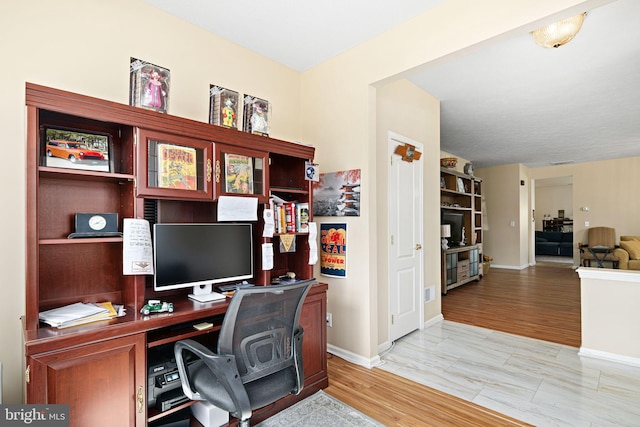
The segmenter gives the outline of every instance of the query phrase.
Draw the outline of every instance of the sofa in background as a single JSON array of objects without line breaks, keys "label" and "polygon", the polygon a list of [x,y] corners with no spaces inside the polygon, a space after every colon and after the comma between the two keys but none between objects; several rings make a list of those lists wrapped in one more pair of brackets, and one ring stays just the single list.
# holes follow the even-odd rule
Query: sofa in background
[{"label": "sofa in background", "polygon": [[538,255],[566,256],[571,257],[573,256],[573,232],[549,231],[535,231],[535,254]]},{"label": "sofa in background", "polygon": [[620,236],[620,240],[619,247],[616,247],[613,252],[614,256],[618,259],[618,268],[626,270],[640,270],[640,236]]}]

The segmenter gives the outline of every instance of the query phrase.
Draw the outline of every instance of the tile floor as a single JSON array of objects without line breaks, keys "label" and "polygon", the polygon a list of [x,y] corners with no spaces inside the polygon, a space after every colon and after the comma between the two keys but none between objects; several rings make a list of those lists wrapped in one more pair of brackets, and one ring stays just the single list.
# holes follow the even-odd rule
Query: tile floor
[{"label": "tile floor", "polygon": [[444,320],[437,324],[410,334],[397,341],[394,347],[383,356],[380,368],[537,426],[584,426],[599,427],[640,426],[640,368],[612,362],[578,356],[577,348],[504,333]]}]

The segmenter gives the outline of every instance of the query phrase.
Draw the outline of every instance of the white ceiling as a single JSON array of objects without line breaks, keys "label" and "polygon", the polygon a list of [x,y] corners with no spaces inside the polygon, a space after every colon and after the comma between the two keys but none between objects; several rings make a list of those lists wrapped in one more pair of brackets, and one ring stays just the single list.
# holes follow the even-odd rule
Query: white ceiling
[{"label": "white ceiling", "polygon": [[[477,168],[516,163],[531,167],[548,166],[552,162],[584,162],[640,155],[640,0],[617,0],[590,11],[579,34],[570,43],[557,49],[545,49],[537,46],[526,31],[472,53],[424,69],[408,78],[441,100],[441,149],[472,161]],[[304,0],[237,1],[205,0],[144,0],[148,3],[296,70],[304,71],[433,7],[445,0],[405,0],[398,2],[375,0],[324,0],[320,2]]]}]

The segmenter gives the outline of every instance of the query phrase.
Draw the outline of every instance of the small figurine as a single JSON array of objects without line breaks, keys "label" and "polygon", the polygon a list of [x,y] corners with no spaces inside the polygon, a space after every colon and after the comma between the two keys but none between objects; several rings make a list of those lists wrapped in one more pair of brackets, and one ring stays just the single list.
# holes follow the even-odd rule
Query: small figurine
[{"label": "small figurine", "polygon": [[442,250],[446,250],[449,249],[448,240],[446,237],[443,237],[441,240],[441,244]]},{"label": "small figurine", "polygon": [[232,97],[227,97],[224,102],[225,105],[222,110],[223,126],[228,127],[235,127],[236,113],[234,107],[234,101]]},{"label": "small figurine", "polygon": [[150,313],[173,312],[174,310],[173,304],[169,302],[162,302],[159,300],[148,300],[147,304],[144,305],[140,311],[140,313],[146,316],[150,314]]},{"label": "small figurine", "polygon": [[166,92],[163,87],[163,84],[161,80],[161,76],[158,72],[154,70],[149,75],[149,79],[144,89],[144,96],[143,105],[154,108],[160,109],[164,108],[164,96],[166,96]]},{"label": "small figurine", "polygon": [[264,134],[268,133],[267,111],[267,106],[260,102],[256,102],[254,110],[252,115],[250,119],[252,132]]}]

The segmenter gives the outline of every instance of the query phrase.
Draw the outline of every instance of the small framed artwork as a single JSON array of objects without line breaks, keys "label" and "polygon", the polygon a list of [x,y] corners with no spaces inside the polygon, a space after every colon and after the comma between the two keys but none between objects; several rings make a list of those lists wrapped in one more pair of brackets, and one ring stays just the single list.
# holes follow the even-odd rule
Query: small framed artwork
[{"label": "small framed artwork", "polygon": [[440,188],[445,189],[446,189],[446,186],[445,179],[446,178],[442,177],[440,179]]},{"label": "small framed artwork", "polygon": [[162,113],[168,113],[168,106],[170,83],[170,73],[169,69],[135,58],[130,58],[130,105],[153,110]]},{"label": "small framed artwork", "polygon": [[71,169],[90,170],[104,172],[111,172],[113,168],[111,143],[110,136],[101,134],[95,134],[84,132],[52,128],[46,128],[44,134],[44,166]]},{"label": "small framed artwork", "polygon": [[360,216],[360,203],[361,169],[348,170],[330,173],[321,173],[317,182],[312,182],[313,196],[313,216]]},{"label": "small framed artwork", "polygon": [[210,85],[210,98],[209,119],[209,123],[212,124],[229,128],[237,129],[238,127],[237,123],[239,104],[239,93],[216,85]]},{"label": "small framed artwork", "polygon": [[245,95],[244,100],[243,130],[246,132],[265,136],[269,136],[270,124],[269,120],[271,112],[271,107],[268,101],[249,95]]},{"label": "small framed artwork", "polygon": [[158,187],[179,189],[194,190],[198,190],[197,173],[197,156],[196,149],[191,147],[187,147],[170,144],[157,143],[158,161]]},{"label": "small framed artwork", "polygon": [[459,192],[464,193],[465,191],[464,183],[462,178],[458,177],[457,180],[457,192]]},{"label": "small framed artwork", "polygon": [[253,194],[253,166],[252,158],[244,155],[231,154],[225,153],[225,168],[224,172],[225,184],[225,192],[229,193],[246,194]]}]

